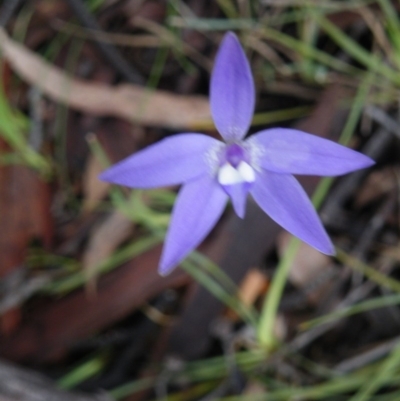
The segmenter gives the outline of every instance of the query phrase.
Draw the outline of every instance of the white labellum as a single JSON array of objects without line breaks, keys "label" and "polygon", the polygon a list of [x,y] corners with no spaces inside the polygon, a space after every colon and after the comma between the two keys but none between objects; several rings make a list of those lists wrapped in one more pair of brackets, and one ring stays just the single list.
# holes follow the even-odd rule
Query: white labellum
[{"label": "white labellum", "polygon": [[247,162],[241,161],[237,167],[238,168],[234,168],[231,164],[227,163],[222,166],[219,170],[218,175],[218,180],[221,185],[231,185],[246,182],[250,183],[255,181],[255,175],[254,170]]}]

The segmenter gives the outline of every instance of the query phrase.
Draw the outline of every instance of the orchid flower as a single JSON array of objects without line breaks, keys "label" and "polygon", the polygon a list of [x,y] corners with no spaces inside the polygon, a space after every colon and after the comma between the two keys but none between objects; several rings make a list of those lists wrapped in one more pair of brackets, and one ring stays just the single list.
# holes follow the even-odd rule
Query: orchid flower
[{"label": "orchid flower", "polygon": [[100,176],[101,180],[134,188],[150,188],[183,184],[175,203],[159,266],[159,274],[166,275],[200,244],[218,221],[230,199],[237,216],[244,218],[246,199],[249,192],[263,211],[289,232],[323,253],[333,256],[334,248],[311,202],[299,183],[292,174],[299,174],[323,176],[336,176],[373,165],[374,161],[368,157],[331,141],[295,129],[277,128],[263,130],[244,140],[245,135],[250,127],[255,104],[255,88],[249,64],[236,36],[230,32],[225,35],[216,57],[210,85],[210,103],[213,120],[224,142],[199,133],[186,133],[169,137],[123,160],[104,171]]}]

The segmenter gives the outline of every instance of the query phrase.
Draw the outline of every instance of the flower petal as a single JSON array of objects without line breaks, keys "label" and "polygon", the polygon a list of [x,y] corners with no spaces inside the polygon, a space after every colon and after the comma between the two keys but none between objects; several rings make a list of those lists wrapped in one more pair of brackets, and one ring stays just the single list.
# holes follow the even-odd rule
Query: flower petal
[{"label": "flower petal", "polygon": [[224,210],[228,197],[215,180],[207,175],[196,180],[189,182],[183,186],[176,201],[173,209],[172,218],[165,242],[160,264],[158,272],[162,275],[167,275],[181,260],[201,243],[217,222]]},{"label": "flower petal", "polygon": [[359,169],[371,166],[375,163],[372,159],[360,153],[329,140],[318,137],[298,130],[281,128],[276,128],[259,132],[245,141],[250,144],[257,156],[257,163],[266,170],[284,173],[323,176],[335,176],[344,174]]},{"label": "flower petal", "polygon": [[212,116],[216,127],[224,139],[228,141],[239,140],[245,136],[250,126],[254,110],[255,96],[254,84],[249,63],[235,34],[230,31],[224,38],[217,54],[213,71],[211,78],[210,93],[210,103]]},{"label": "flower petal", "polygon": [[241,218],[244,218],[245,214],[247,196],[250,188],[251,184],[245,182],[234,184],[232,185],[222,186],[224,190],[229,196],[236,214]]},{"label": "flower petal", "polygon": [[191,133],[189,134],[182,134],[167,138],[143,150],[136,153],[105,170],[99,177],[102,180],[134,188],[151,188],[179,184],[200,176],[210,171],[209,161],[207,157],[208,152],[214,147],[222,146],[222,142],[208,136],[200,134]]},{"label": "flower petal", "polygon": [[321,252],[330,255],[335,254],[334,247],[323,226],[311,202],[301,186],[293,176],[266,171],[262,171],[258,176],[250,191],[255,200],[264,211],[276,222],[289,232],[315,248]]}]

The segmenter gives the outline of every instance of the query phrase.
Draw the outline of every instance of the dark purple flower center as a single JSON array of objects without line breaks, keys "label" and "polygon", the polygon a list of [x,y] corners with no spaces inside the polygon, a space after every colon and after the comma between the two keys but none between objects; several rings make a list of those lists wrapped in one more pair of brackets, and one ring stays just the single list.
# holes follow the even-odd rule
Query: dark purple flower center
[{"label": "dark purple flower center", "polygon": [[242,161],[247,161],[247,160],[244,148],[238,144],[234,143],[235,144],[228,145],[225,149],[225,161],[230,164],[234,167],[236,168]]}]

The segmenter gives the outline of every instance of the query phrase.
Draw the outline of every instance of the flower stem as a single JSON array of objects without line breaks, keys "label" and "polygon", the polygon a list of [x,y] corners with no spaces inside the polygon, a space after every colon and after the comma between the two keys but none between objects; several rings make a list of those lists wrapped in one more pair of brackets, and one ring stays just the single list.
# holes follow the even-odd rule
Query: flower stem
[{"label": "flower stem", "polygon": [[293,237],[290,242],[286,251],[278,266],[269,291],[265,299],[258,327],[258,338],[260,345],[268,350],[272,349],[275,343],[274,328],[275,321],[278,308],[284,288],[286,284],[288,274],[294,258],[301,241]]}]

